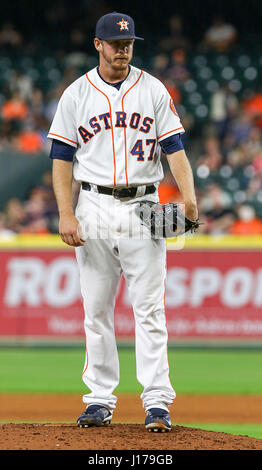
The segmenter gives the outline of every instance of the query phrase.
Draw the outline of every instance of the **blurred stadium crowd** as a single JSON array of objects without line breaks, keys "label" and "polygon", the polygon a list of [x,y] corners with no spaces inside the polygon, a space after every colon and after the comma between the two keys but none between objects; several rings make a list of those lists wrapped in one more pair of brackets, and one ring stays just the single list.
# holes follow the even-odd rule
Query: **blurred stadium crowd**
[{"label": "blurred stadium crowd", "polygon": [[[200,42],[196,45],[185,35],[182,16],[172,15],[169,20],[166,36],[158,39],[152,48],[152,56],[148,56],[148,44],[144,55],[141,44],[134,55],[133,64],[149,72],[164,82],[174,101],[186,131],[182,138],[193,169],[200,216],[204,223],[199,230],[203,233],[218,234],[262,234],[262,87],[262,53],[254,46],[240,42],[237,27],[220,17],[214,17]],[[103,8],[90,18],[90,29],[80,25],[69,33],[64,43],[58,41],[57,47],[53,48],[28,41],[14,24],[7,22],[0,27],[0,156],[11,150],[21,154],[21,158],[26,158],[26,154],[45,152],[48,159],[50,144],[46,136],[62,92],[70,83],[91,68],[97,65],[97,56],[92,47],[92,33],[97,17],[113,9],[102,2]],[[51,174],[47,171],[40,182],[36,182],[26,200],[10,199],[0,214],[0,234],[5,235],[16,233],[56,233],[58,218],[51,182]],[[169,172],[165,157],[163,156],[165,178],[159,188],[161,202],[179,200],[179,191]],[[63,2],[57,2],[56,9],[48,11],[50,24],[56,25],[54,18],[62,18],[67,14]],[[75,196],[79,187],[75,184]]]}]

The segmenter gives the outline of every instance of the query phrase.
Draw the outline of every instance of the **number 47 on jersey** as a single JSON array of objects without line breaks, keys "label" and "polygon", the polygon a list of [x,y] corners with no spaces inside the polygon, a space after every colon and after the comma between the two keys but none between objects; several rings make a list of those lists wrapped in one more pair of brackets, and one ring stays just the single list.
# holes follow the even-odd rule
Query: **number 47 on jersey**
[{"label": "number 47 on jersey", "polygon": [[[137,161],[144,161],[144,154],[145,154],[143,141],[142,139],[138,139],[132,149],[131,152],[132,155],[137,156]],[[147,148],[148,146],[148,155],[147,160],[149,161],[153,160],[154,154],[155,153],[156,139],[146,139],[145,142]]]}]

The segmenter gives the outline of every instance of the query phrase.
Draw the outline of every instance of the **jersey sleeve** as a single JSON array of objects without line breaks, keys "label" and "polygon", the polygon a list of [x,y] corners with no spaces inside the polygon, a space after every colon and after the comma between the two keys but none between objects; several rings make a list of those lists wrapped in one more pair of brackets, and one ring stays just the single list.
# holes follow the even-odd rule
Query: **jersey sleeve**
[{"label": "jersey sleeve", "polygon": [[47,137],[53,139],[59,140],[72,146],[78,147],[78,139],[76,125],[76,106],[75,101],[72,95],[65,90],[59,101],[56,112],[54,117],[49,131]]},{"label": "jersey sleeve", "polygon": [[73,160],[75,152],[75,148],[71,145],[59,140],[53,139],[50,154],[50,158],[53,159],[58,159],[73,162]]},{"label": "jersey sleeve", "polygon": [[160,143],[162,150],[165,154],[171,154],[184,149],[183,142],[182,142],[180,133],[176,134],[174,134],[163,139]]},{"label": "jersey sleeve", "polygon": [[160,82],[155,93],[156,99],[155,104],[156,126],[156,130],[158,142],[160,142],[168,137],[169,137],[178,133],[184,133],[185,131],[178,114],[173,101],[169,93],[164,85]]}]

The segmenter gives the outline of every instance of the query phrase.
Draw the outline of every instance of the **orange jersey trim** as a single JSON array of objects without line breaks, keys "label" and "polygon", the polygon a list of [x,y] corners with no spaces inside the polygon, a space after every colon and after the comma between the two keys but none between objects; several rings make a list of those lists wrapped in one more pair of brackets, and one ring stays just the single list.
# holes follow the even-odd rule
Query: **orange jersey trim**
[{"label": "orange jersey trim", "polygon": [[[126,128],[124,128],[124,135],[125,153],[125,168],[126,184],[128,187],[128,183],[127,166],[127,150],[126,133]],[[124,99],[128,92],[137,84],[141,77],[143,73],[142,69],[141,72],[138,78],[134,84],[129,88],[123,96],[122,99],[122,110],[124,113]]]},{"label": "orange jersey trim", "polygon": [[63,136],[52,133],[48,133],[48,135],[51,135],[62,138],[77,145],[78,145],[78,142],[73,141]]},{"label": "orange jersey trim", "polygon": [[86,72],[86,77],[87,79],[94,88],[106,97],[107,100],[109,105],[110,121],[111,125],[111,129],[112,143],[113,151],[114,169],[114,185],[116,185],[116,162],[115,151],[114,136],[113,129],[112,114],[112,110],[110,101],[107,95],[92,83]]},{"label": "orange jersey trim", "polygon": [[158,137],[158,140],[166,135],[167,135],[173,132],[177,131],[184,128],[182,127],[184,126],[182,126],[178,128],[170,131]]}]

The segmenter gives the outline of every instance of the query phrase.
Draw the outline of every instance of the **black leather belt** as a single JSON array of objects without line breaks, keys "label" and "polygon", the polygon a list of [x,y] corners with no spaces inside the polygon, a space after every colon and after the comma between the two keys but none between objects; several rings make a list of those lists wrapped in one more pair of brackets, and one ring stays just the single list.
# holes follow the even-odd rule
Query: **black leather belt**
[{"label": "black leather belt", "polygon": [[[99,193],[110,195],[114,196],[115,198],[119,199],[127,197],[131,198],[136,196],[137,192],[137,187],[125,188],[117,189],[119,188],[112,188],[96,185],[97,189]],[[146,186],[145,195],[154,193],[156,191],[156,187],[153,185],[149,186]],[[91,190],[91,186],[89,183],[83,182],[82,183],[82,189],[89,191]]]}]

